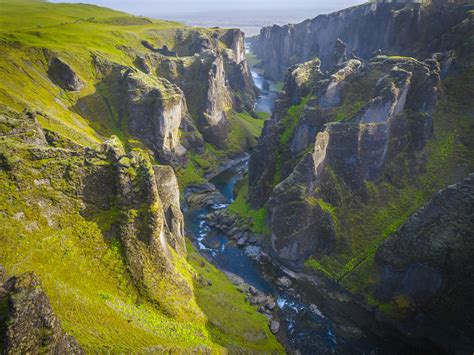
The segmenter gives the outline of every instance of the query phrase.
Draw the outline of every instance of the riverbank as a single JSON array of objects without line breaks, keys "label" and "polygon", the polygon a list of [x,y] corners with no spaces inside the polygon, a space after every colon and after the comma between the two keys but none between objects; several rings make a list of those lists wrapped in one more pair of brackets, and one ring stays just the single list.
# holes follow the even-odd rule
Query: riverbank
[{"label": "riverbank", "polygon": [[[355,301],[352,296],[342,291],[338,286],[323,278],[302,273],[295,273],[278,264],[265,252],[268,241],[264,235],[254,234],[247,225],[240,223],[237,217],[228,212],[228,208],[236,197],[236,188],[244,179],[248,170],[248,155],[243,155],[224,163],[218,173],[206,175],[211,198],[202,206],[187,209],[185,215],[188,232],[200,254],[226,274],[239,290],[245,293],[248,301],[269,319],[269,326],[289,353],[317,353],[322,354],[345,353],[365,353],[377,350],[391,355],[403,350],[405,346],[393,340],[379,339],[378,336],[398,338],[396,332],[380,325],[375,319],[373,310]],[[255,63],[251,67],[254,80],[261,93],[257,100],[256,111],[270,112],[278,95],[275,83],[266,82],[255,67]]]}]

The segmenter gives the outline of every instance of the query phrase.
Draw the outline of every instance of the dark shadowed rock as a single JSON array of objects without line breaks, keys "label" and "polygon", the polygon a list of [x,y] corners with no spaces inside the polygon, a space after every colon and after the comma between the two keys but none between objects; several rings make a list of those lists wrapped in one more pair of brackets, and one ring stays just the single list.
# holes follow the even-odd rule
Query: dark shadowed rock
[{"label": "dark shadowed rock", "polygon": [[40,282],[36,275],[32,273],[26,273],[17,277],[13,277],[7,280],[0,289],[0,334],[3,345],[3,353],[8,354],[44,353],[53,354],[83,354],[84,352],[75,339],[62,331],[61,322],[53,312],[48,298],[42,289]]},{"label": "dark shadowed rock", "polygon": [[55,57],[56,58],[52,58],[49,64],[48,73],[51,79],[58,85],[65,90],[72,91],[79,91],[84,87],[84,83],[76,73],[71,67],[71,66],[59,58]]},{"label": "dark shadowed rock", "polygon": [[422,208],[415,213],[387,240],[379,248],[376,255],[376,261],[380,277],[373,294],[383,303],[393,303],[399,307],[397,312],[405,317],[405,321],[396,324],[405,333],[415,336],[424,336],[448,349],[472,349],[474,336],[474,282],[472,278],[474,267],[472,261],[474,257],[474,174],[470,174],[466,179],[439,192]]}]

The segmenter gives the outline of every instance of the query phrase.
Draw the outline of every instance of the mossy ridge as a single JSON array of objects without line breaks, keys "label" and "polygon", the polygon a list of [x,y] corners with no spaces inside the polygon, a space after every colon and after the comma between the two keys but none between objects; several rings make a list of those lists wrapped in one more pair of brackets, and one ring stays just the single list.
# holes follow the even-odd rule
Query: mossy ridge
[{"label": "mossy ridge", "polygon": [[[205,345],[211,348],[217,347],[206,336],[205,325],[179,323],[161,313],[139,295],[129,279],[118,242],[104,238],[101,230],[105,226],[91,218],[89,220],[81,215],[75,193],[74,183],[63,181],[64,170],[77,169],[87,169],[80,156],[58,161],[50,158],[36,161],[30,160],[28,149],[19,144],[8,144],[8,151],[2,150],[2,155],[7,161],[8,171],[0,171],[0,182],[5,193],[0,197],[0,205],[3,212],[0,218],[4,229],[0,239],[1,259],[10,275],[33,270],[38,274],[49,297],[53,308],[60,318],[66,331],[73,335],[86,350],[125,351],[132,349],[143,351],[147,348],[159,344],[167,348],[185,348]],[[109,219],[115,220],[117,212],[111,209]],[[72,182],[78,178],[71,177]]]}]

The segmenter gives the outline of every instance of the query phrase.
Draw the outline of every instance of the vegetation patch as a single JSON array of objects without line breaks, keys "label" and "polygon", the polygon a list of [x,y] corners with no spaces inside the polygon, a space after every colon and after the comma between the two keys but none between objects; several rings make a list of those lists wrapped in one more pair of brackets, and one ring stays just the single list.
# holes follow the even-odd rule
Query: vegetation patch
[{"label": "vegetation patch", "polygon": [[228,208],[228,211],[241,217],[249,221],[252,232],[259,234],[269,235],[269,230],[266,224],[267,214],[267,210],[265,206],[259,209],[253,209],[247,201],[248,193],[248,179],[246,178],[243,182],[241,187],[237,194],[236,199],[232,202]]},{"label": "vegetation patch", "polygon": [[238,291],[225,275],[208,262],[188,243],[188,261],[198,273],[195,289],[196,297],[198,304],[208,317],[208,328],[213,341],[227,348],[231,352],[244,352],[248,351],[259,352],[284,353],[283,349],[269,329],[267,318],[261,314],[245,300],[244,294]]}]

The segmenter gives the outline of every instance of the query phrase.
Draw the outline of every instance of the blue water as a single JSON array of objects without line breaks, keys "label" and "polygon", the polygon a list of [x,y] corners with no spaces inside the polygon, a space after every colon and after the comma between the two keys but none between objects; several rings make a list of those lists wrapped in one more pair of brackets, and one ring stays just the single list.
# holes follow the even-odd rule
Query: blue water
[{"label": "blue water", "polygon": [[333,354],[336,350],[337,341],[334,332],[332,322],[321,313],[310,312],[308,305],[297,299],[293,296],[275,286],[276,279],[282,276],[279,271],[268,265],[267,261],[260,259],[260,247],[255,246],[239,247],[225,233],[210,226],[206,222],[206,215],[216,209],[226,208],[233,200],[235,184],[241,179],[247,167],[247,161],[242,161],[238,166],[230,168],[210,180],[227,199],[228,203],[190,211],[186,214],[186,222],[195,238],[195,242],[201,254],[203,255],[221,270],[230,272],[239,276],[247,283],[267,294],[271,294],[276,300],[279,307],[278,316],[284,330],[284,339],[290,349],[299,349],[304,354],[320,353],[325,354]]},{"label": "blue water", "polygon": [[[261,92],[260,96],[256,100],[255,112],[261,112],[272,113],[274,107],[274,103],[278,96],[278,90],[275,82],[264,79],[262,75],[256,71],[258,70],[251,67],[251,72],[252,78],[256,86]],[[247,53],[251,53],[251,49],[249,47],[247,43],[245,47]]]}]

